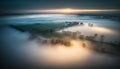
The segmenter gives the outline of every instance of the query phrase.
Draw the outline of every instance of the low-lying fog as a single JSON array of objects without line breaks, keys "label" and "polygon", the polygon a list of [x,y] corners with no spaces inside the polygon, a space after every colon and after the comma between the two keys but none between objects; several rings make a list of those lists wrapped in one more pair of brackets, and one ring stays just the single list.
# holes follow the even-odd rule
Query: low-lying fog
[{"label": "low-lying fog", "polygon": [[14,67],[19,67],[22,69],[24,69],[20,67],[30,67],[28,68],[24,68],[27,69],[39,67],[53,67],[64,68],[62,67],[71,68],[79,68],[84,69],[82,68],[95,69],[104,69],[102,68],[111,69],[111,68],[116,69],[118,66],[119,68],[120,61],[120,57],[106,54],[98,53],[88,49],[81,47],[80,42],[76,40],[73,41],[73,45],[69,47],[67,47],[59,45],[55,46],[48,44],[44,44],[44,45],[37,40],[38,39],[32,40],[28,40],[30,34],[26,32],[27,33],[23,33],[9,27],[1,27],[1,25],[8,24],[26,24],[45,23],[62,23],[66,21],[71,22],[73,21],[82,22],[86,24],[91,23],[95,24],[94,25],[92,28],[87,26],[88,25],[82,26],[76,26],[64,29],[64,31],[71,31],[76,32],[74,31],[79,31],[84,35],[92,35],[97,33],[99,35],[97,36],[104,35],[105,35],[105,41],[111,41],[118,40],[119,42],[120,32],[120,27],[119,29],[120,24],[116,17],[104,18],[104,16],[89,16],[73,15],[55,14],[39,14],[35,15],[29,15],[4,17],[0,17],[0,48],[2,52],[3,59],[3,63],[5,66],[6,68],[8,65],[8,68],[13,66]]},{"label": "low-lying fog", "polygon": [[15,66],[22,66],[35,67],[33,66],[40,67],[69,67],[67,68],[72,67],[78,68],[76,67],[83,68],[111,68],[117,66],[116,64],[118,64],[120,59],[118,58],[120,57],[104,54],[98,53],[88,49],[81,47],[80,42],[76,40],[72,41],[73,43],[73,45],[69,47],[66,47],[61,45],[53,46],[49,44],[43,44],[37,41],[37,39],[33,40],[28,40],[28,39],[30,35],[29,33],[23,33],[11,28],[7,27],[0,30],[0,38],[3,39],[1,45],[2,52],[4,57],[4,61],[6,65]]},{"label": "low-lying fog", "polygon": [[[93,27],[89,27],[88,24],[90,23],[84,23],[84,25],[83,26],[79,25],[71,27],[66,28],[59,31],[58,32],[66,31],[75,32],[80,32],[82,36],[83,35],[88,36],[93,36],[94,34],[98,34],[98,36],[96,40],[100,41],[99,40],[100,36],[102,35],[106,36],[105,37],[104,41],[107,42],[112,42],[119,41],[119,39],[118,39],[120,36],[120,31],[113,29],[114,25],[112,28],[111,26],[105,27],[107,26],[103,27],[105,26],[100,26],[101,24],[100,25],[95,23],[93,23]],[[117,26],[116,25],[116,27],[117,27]]]}]

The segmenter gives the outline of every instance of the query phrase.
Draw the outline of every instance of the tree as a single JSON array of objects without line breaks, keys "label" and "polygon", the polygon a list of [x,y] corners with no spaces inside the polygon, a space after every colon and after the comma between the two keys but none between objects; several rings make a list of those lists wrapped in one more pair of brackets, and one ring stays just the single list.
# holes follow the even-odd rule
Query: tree
[{"label": "tree", "polygon": [[101,35],[100,40],[100,42],[104,42],[104,40],[105,36],[103,35]]},{"label": "tree", "polygon": [[94,39],[97,39],[95,38],[99,35],[98,34],[94,34]]}]

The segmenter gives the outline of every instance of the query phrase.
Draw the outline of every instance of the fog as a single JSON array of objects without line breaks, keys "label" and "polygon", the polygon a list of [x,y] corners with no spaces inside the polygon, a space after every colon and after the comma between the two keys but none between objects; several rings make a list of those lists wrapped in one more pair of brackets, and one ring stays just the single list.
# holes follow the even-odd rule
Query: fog
[{"label": "fog", "polygon": [[[55,46],[48,43],[49,44],[42,44],[42,42],[37,39],[32,40],[28,40],[28,39],[30,35],[29,33],[23,33],[9,27],[6,27],[0,30],[1,36],[0,38],[3,39],[1,45],[2,52],[4,55],[3,54],[5,64],[9,66],[9,65],[15,67],[13,66],[20,67],[18,66],[34,67],[41,67],[45,68],[49,67],[66,68],[100,68],[109,68],[117,66],[116,64],[118,64],[120,59],[119,58],[119,57],[114,56],[106,54],[98,53],[93,51],[89,49],[84,48],[81,46],[81,42],[77,40],[72,40],[71,42],[73,43],[72,46],[68,47],[61,45],[57,45]],[[40,35],[39,37],[41,37]]]}]

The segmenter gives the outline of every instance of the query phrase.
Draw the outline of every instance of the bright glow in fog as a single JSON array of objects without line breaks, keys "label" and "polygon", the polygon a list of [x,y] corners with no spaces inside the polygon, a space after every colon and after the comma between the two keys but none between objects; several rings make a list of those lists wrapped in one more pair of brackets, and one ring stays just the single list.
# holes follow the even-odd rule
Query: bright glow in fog
[{"label": "bright glow in fog", "polygon": [[[63,29],[58,32],[65,31],[69,31],[74,32],[78,31],[81,32],[82,35],[88,36],[92,36],[97,33],[99,36],[102,35],[106,36],[105,37],[105,41],[110,42],[108,41],[116,40],[116,39],[119,35],[120,34],[116,31],[109,28],[101,27],[96,26],[90,27],[86,24],[89,24],[87,23],[86,22],[84,26],[78,26],[80,25],[76,26],[75,26]],[[99,37],[97,37],[97,40],[99,40]],[[113,38],[113,36],[114,36],[114,37]]]},{"label": "bright glow in fog", "polygon": [[[24,34],[13,29],[9,29],[11,30],[6,30],[6,33],[5,32],[1,32],[4,36],[5,37],[9,35],[5,35],[3,34],[9,34],[10,40],[6,39],[9,43],[8,42],[6,46],[3,46],[5,50],[4,53],[6,56],[5,60],[10,61],[10,64],[15,65],[24,64],[22,65],[26,64],[30,64],[34,66],[34,65],[43,66],[62,66],[60,67],[66,66],[68,67],[78,65],[76,66],[83,67],[88,67],[89,69],[89,66],[96,66],[97,64],[98,68],[105,65],[105,66],[109,65],[107,66],[111,66],[116,63],[117,63],[119,57],[117,58],[113,56],[110,56],[106,54],[102,54],[93,52],[85,48],[82,48],[81,45],[82,41],[80,41],[80,42],[76,40],[77,41],[72,41],[73,45],[74,46],[68,47],[58,45],[60,46],[53,46],[49,44],[43,45],[40,43],[36,43],[36,40],[30,41],[26,41],[27,38],[24,36],[28,35],[29,36],[28,34],[24,33]],[[87,42],[85,42],[87,47],[92,45]],[[24,39],[20,39],[20,38],[24,37],[25,37]],[[13,38],[16,38],[16,40],[13,40]],[[12,36],[13,34],[17,36]],[[17,60],[17,64],[16,62]],[[20,40],[21,40],[21,41],[19,41]],[[22,42],[21,42],[22,41],[24,41]]]},{"label": "bright glow in fog", "polygon": [[[74,64],[78,62],[82,63],[83,62],[87,59],[90,53],[91,53],[88,49],[82,48],[81,43],[80,45],[78,41],[72,41],[73,45],[74,46],[69,47],[61,46],[60,45],[56,46],[49,46],[51,45],[43,46],[45,45],[41,46],[43,45],[39,46],[36,46],[36,49],[35,46],[32,46],[35,48],[30,48],[32,49],[30,50],[32,53],[33,58],[37,60],[39,64],[40,63],[42,62],[42,64],[51,65],[65,65]],[[34,51],[32,50],[34,49]]]},{"label": "bright glow in fog", "polygon": [[[32,62],[38,65],[47,66],[59,66],[57,67],[61,66],[60,67],[64,66],[67,67],[65,66],[69,67],[73,66],[84,67],[88,67],[93,65],[94,67],[94,65],[103,66],[106,64],[108,64],[105,66],[110,65],[111,65],[117,61],[114,58],[107,55],[96,53],[89,49],[85,48],[83,48],[81,44],[83,42],[81,41],[74,40],[73,42],[72,40],[73,46],[69,47],[62,46],[58,45],[58,46],[45,45],[39,44],[39,45],[35,43],[33,44],[29,44],[32,45],[28,47],[30,48],[27,48],[28,51],[31,56],[30,56],[32,61],[34,61]],[[85,42],[87,46],[91,46],[90,45],[89,43]]]},{"label": "bright glow in fog", "polygon": [[112,33],[116,34],[116,32],[110,29],[103,27],[95,27],[97,26],[93,27],[89,27],[86,25],[84,26],[75,26],[63,29],[65,30],[63,31],[73,31],[71,32],[77,31],[81,31],[79,32],[87,34],[90,33],[103,33],[112,34]]},{"label": "bright glow in fog", "polygon": [[109,33],[111,34],[114,33],[116,32],[109,29],[101,27],[95,27],[92,29],[96,32]]}]

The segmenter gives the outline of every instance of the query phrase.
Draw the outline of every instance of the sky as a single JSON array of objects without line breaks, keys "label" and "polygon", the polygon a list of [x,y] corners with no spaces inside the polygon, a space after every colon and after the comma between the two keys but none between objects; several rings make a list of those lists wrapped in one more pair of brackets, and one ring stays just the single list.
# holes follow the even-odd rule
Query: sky
[{"label": "sky", "polygon": [[3,12],[17,11],[16,10],[18,11],[19,10],[39,10],[54,9],[67,8],[82,9],[118,9],[116,10],[120,9],[120,0],[1,0],[0,5],[1,8],[0,9],[1,14]]}]

